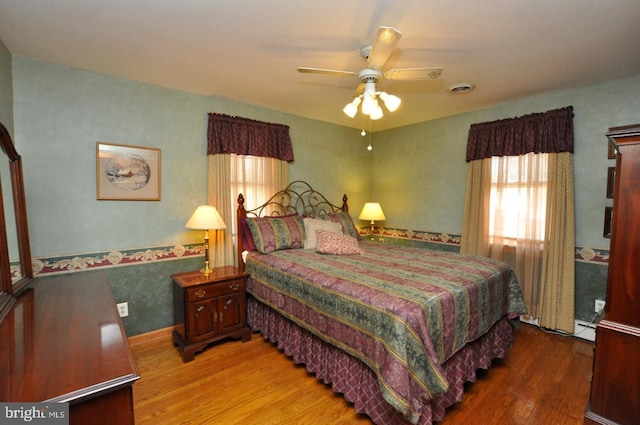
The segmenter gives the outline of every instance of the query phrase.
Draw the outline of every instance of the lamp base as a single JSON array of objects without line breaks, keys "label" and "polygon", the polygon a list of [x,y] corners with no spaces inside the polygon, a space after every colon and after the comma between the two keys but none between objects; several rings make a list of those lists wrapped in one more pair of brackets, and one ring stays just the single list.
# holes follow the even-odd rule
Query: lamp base
[{"label": "lamp base", "polygon": [[209,261],[205,261],[205,263],[204,267],[200,269],[200,273],[207,275],[214,273],[215,270],[214,269],[209,267]]},{"label": "lamp base", "polygon": [[214,273],[215,269],[210,268],[206,267],[204,267],[200,269],[200,273],[207,275]]}]

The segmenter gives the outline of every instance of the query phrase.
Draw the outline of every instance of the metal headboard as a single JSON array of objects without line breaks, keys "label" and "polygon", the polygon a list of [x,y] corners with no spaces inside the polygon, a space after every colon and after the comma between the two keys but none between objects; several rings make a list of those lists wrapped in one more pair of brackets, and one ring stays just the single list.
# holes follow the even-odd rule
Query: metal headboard
[{"label": "metal headboard", "polygon": [[237,227],[238,263],[240,267],[244,266],[241,257],[243,249],[242,244],[241,224],[246,217],[282,216],[297,213],[303,216],[321,217],[330,213],[342,211],[348,213],[348,199],[346,193],[342,199],[342,205],[339,206],[331,202],[323,195],[314,189],[306,182],[299,180],[291,183],[284,189],[273,195],[268,201],[261,205],[252,209],[245,209],[245,200],[243,194],[239,194],[237,200]]}]

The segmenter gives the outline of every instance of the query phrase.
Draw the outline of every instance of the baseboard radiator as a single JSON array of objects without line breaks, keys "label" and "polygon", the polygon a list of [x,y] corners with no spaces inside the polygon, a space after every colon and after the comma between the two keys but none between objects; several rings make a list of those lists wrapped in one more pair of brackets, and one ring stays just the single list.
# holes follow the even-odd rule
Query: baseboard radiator
[{"label": "baseboard radiator", "polygon": [[575,320],[575,325],[574,336],[593,342],[595,341],[596,333],[596,324],[590,322],[579,320]]},{"label": "baseboard radiator", "polygon": [[[595,342],[596,324],[590,322],[579,320],[575,320],[574,325],[574,334],[568,336],[572,336],[593,342]],[[520,321],[535,326],[539,326],[538,319],[527,316],[520,316]]]}]

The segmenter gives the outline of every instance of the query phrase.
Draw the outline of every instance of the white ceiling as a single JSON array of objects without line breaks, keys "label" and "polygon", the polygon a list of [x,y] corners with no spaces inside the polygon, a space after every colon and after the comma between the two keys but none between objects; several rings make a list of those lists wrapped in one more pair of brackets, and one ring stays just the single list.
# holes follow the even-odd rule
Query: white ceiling
[{"label": "white ceiling", "polygon": [[[445,72],[437,81],[381,81],[378,87],[403,99],[400,109],[371,124],[374,131],[452,115],[535,94],[640,74],[640,0],[307,0],[54,0],[0,0],[0,38],[12,54],[205,95],[220,96],[259,106],[347,126],[363,127],[361,114],[351,120],[342,113],[343,106],[350,101],[359,82],[356,78],[297,73],[298,66],[358,71],[366,66],[358,52],[361,46],[372,43],[377,26],[393,26],[404,34],[383,69],[442,66]],[[475,84],[476,89],[465,94],[450,94],[446,88],[460,82]]]}]

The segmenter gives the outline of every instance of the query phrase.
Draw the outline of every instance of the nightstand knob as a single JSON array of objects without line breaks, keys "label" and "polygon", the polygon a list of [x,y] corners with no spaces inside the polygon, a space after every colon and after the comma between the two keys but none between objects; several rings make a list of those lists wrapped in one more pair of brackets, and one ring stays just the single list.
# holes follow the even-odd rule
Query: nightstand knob
[{"label": "nightstand knob", "polygon": [[240,286],[237,282],[234,282],[229,285],[229,287],[230,289],[236,291],[234,290],[238,290]]},{"label": "nightstand knob", "polygon": [[206,295],[206,291],[202,289],[198,289],[200,290],[195,291],[195,295],[200,298],[202,298]]}]

